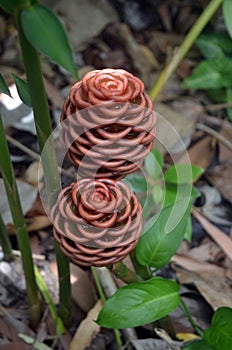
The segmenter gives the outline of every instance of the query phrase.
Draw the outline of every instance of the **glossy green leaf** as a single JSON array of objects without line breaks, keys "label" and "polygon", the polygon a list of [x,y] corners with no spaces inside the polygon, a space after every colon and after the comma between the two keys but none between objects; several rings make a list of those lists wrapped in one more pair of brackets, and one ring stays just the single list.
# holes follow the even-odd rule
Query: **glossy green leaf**
[{"label": "glossy green leaf", "polygon": [[206,329],[204,333],[204,337],[207,342],[213,349],[214,350],[232,350],[232,309],[228,307],[220,307],[220,308],[216,310],[213,316],[212,321],[212,326],[208,329]]},{"label": "glossy green leaf", "polygon": [[[181,243],[186,233],[186,227],[190,213],[191,201],[183,214],[179,214],[183,212],[183,207],[185,204],[185,199],[162,209],[160,213],[153,217],[144,227],[144,232],[140,238],[139,242],[136,247],[136,256],[139,263],[144,266],[151,266],[158,269],[166,265]],[[173,228],[171,227],[167,233],[167,228],[172,213]],[[176,219],[175,221],[173,211],[175,212]]]},{"label": "glossy green leaf", "polygon": [[128,174],[124,180],[123,178],[123,180],[132,191],[136,193],[142,193],[147,191],[147,187],[148,185],[145,177],[141,175],[135,174]]},{"label": "glossy green leaf", "polygon": [[220,73],[217,69],[216,70],[215,64],[213,61],[207,60],[208,61],[203,61],[196,67],[191,75],[185,79],[183,84],[182,85],[183,88],[192,89],[208,89],[221,88],[231,86],[232,76],[232,72],[228,72],[225,74]]},{"label": "glossy green leaf", "polygon": [[227,28],[229,34],[232,39],[232,19],[231,21],[232,15],[232,1],[230,0],[224,0],[223,3],[223,14],[224,18]]},{"label": "glossy green leaf", "polygon": [[162,203],[164,196],[164,190],[160,185],[156,184],[156,186],[155,184],[152,190],[152,196],[155,204],[157,204]]},{"label": "glossy green leaf", "polygon": [[189,183],[197,179],[204,171],[204,169],[190,164],[177,164],[172,166],[165,172],[164,177],[165,181],[170,183],[177,184],[182,184]]},{"label": "glossy green leaf", "polygon": [[21,17],[21,21],[22,25],[25,35],[30,43],[35,49],[51,58],[54,62],[58,64],[64,68],[68,71],[77,79],[77,74],[75,66],[73,60],[71,49],[68,42],[67,37],[63,28],[60,22],[54,13],[46,7],[39,4],[37,4],[22,11]]},{"label": "glossy green leaf", "polygon": [[23,103],[30,107],[32,106],[31,101],[29,90],[27,83],[25,81],[18,77],[14,74],[12,74],[13,77],[16,85],[19,96]]},{"label": "glossy green leaf", "polygon": [[10,97],[12,97],[8,87],[2,75],[1,74],[0,72],[0,93],[2,93],[8,95]]},{"label": "glossy green leaf", "polygon": [[145,169],[147,173],[151,178],[155,180],[159,178],[159,177],[162,172],[162,170],[164,162],[162,155],[155,149],[153,149],[148,155],[145,159],[144,163]]},{"label": "glossy green leaf", "polygon": [[[200,340],[197,340],[189,344],[182,349],[184,350],[213,350],[207,343],[204,339]],[[221,350],[223,350],[222,348]]]},{"label": "glossy green leaf", "polygon": [[14,6],[17,2],[17,0],[0,0],[0,7],[1,7],[7,12],[11,14],[15,13],[14,12]]},{"label": "glossy green leaf", "polygon": [[155,321],[167,315],[177,307],[180,299],[178,292],[179,290],[179,285],[173,281],[161,278],[153,278],[144,282],[131,284],[127,286],[120,288],[111,298],[107,300],[100,313],[97,320],[97,323],[104,327],[124,329],[122,328],[134,327]]},{"label": "glossy green leaf", "polygon": [[166,183],[166,189],[163,206],[165,207],[175,203],[178,199],[179,200],[186,198],[186,196],[190,196],[190,197],[192,201],[198,197],[199,195],[200,197],[200,192],[191,184],[185,184],[179,185],[168,183]]}]

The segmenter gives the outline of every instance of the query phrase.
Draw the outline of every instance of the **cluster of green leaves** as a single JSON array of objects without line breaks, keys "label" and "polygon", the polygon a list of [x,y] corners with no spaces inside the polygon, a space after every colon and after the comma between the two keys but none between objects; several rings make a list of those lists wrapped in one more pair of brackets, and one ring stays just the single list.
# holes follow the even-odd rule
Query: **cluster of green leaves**
[{"label": "cluster of green leaves", "polygon": [[[190,218],[190,211],[192,203],[198,192],[192,190],[192,181],[202,174],[203,169],[190,165],[181,164],[170,166],[168,170],[162,175],[164,163],[163,157],[158,151],[154,149],[145,160],[145,168],[148,180],[144,176],[137,174],[128,175],[125,181],[128,182],[134,191],[141,194],[148,194],[147,202],[150,212],[156,204],[162,202],[162,209],[146,223],[139,242],[136,248],[136,258],[140,265],[157,269],[164,267],[169,261],[180,245],[188,229]],[[108,300],[100,313],[98,319],[98,323],[105,327],[122,328],[137,326],[156,320],[167,315],[176,308],[180,300],[179,291],[179,287],[176,282],[161,278],[155,277],[143,282],[129,285],[122,288],[118,291]],[[144,202],[143,195],[140,199]],[[163,177],[164,181],[160,181]]]},{"label": "cluster of green leaves", "polygon": [[[214,33],[201,35],[196,41],[196,43],[205,58],[206,59],[199,63],[190,76],[186,78],[183,84],[183,88],[194,89],[203,89],[208,91],[209,96],[213,98],[217,102],[221,102],[232,103],[232,39],[231,41],[232,33],[232,0],[225,0],[223,3],[223,12],[225,21],[229,35],[221,33]],[[232,121],[232,108],[228,106],[227,111],[230,120]]]},{"label": "cluster of green leaves", "polygon": [[205,330],[203,335],[203,339],[195,341],[190,344],[183,349],[186,350],[232,350],[232,309],[227,307],[219,307],[214,314],[212,320],[211,327]]}]

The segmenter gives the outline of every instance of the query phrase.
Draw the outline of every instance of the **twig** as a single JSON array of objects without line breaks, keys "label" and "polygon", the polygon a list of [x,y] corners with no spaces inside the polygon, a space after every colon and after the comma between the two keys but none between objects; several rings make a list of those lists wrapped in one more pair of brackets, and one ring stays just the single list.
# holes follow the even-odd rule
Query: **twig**
[{"label": "twig", "polygon": [[[20,142],[16,140],[10,136],[6,134],[6,137],[7,141],[14,145],[14,146],[18,148],[35,159],[39,161],[41,161],[41,158],[39,154],[30,149],[26,146],[24,145]],[[63,174],[68,176],[74,179],[77,177],[69,173],[69,171],[58,166],[59,172],[60,170]]]},{"label": "twig", "polygon": [[205,107],[206,110],[211,111],[215,111],[223,109],[232,107],[232,102],[228,102],[230,103],[222,103],[207,105]]},{"label": "twig", "polygon": [[222,135],[218,132],[211,128],[205,125],[200,123],[196,123],[196,128],[199,130],[204,131],[213,136],[225,146],[232,151],[232,143],[228,140]]}]

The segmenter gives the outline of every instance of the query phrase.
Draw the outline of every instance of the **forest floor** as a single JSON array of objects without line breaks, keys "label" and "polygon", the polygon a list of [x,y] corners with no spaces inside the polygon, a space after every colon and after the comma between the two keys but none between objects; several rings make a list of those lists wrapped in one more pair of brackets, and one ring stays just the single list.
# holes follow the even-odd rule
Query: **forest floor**
[{"label": "forest floor", "polygon": [[[202,59],[201,53],[194,45],[176,71],[167,82],[154,105],[154,109],[174,126],[188,151],[191,163],[205,169],[203,174],[194,184],[201,194],[194,204],[192,215],[192,242],[183,241],[170,264],[159,272],[161,276],[174,278],[181,284],[181,293],[194,321],[203,329],[209,327],[213,312],[221,305],[231,307],[232,277],[231,261],[232,257],[232,243],[228,246],[228,237],[232,238],[231,222],[232,188],[231,184],[232,162],[232,125],[227,116],[225,105],[216,103],[202,90],[187,90],[182,88],[182,82]],[[142,6],[140,1],[99,0],[95,1],[83,1],[61,0],[53,7],[63,22],[66,28],[80,77],[90,70],[108,68],[123,68],[137,76],[144,82],[147,92],[151,88],[165,65],[171,58],[175,49],[181,42],[206,5],[207,1],[144,1]],[[117,344],[112,330],[102,329],[92,320],[97,318],[100,306],[99,297],[91,271],[71,264],[71,273],[73,308],[73,316],[72,327],[63,335],[57,338],[49,310],[45,308],[43,317],[36,334],[29,326],[26,295],[20,256],[2,179],[0,177],[0,211],[7,226],[17,259],[11,263],[4,261],[0,250],[0,346],[2,350],[46,349],[53,348],[63,350],[117,349]],[[11,154],[30,239],[34,260],[46,282],[55,302],[58,303],[58,283],[51,224],[42,203],[38,183],[39,152],[31,110],[20,101],[13,86],[12,91],[15,101],[0,94],[0,111],[3,116]],[[122,338],[126,344],[124,349],[160,350],[181,349],[185,341],[195,338],[194,330],[182,310],[178,307],[169,317],[170,325],[158,324],[165,332],[158,336],[154,330],[154,324],[150,324],[122,332]],[[18,42],[17,33],[13,20],[2,11],[0,15],[0,69],[9,86],[13,84],[12,73],[25,78]],[[54,129],[58,125],[63,103],[75,81],[67,72],[42,57],[43,72]],[[221,14],[219,10],[205,30],[215,33],[221,25]],[[158,139],[169,141],[166,131],[160,128]],[[108,279],[115,286],[122,286],[121,282],[115,279]],[[173,341],[168,338],[167,333],[176,335]],[[170,161],[165,152],[161,150],[166,162]],[[65,181],[70,181],[73,168],[67,169],[71,174]],[[159,148],[159,142],[155,141],[154,148]],[[177,147],[169,143],[169,147]],[[22,145],[27,147],[22,150]],[[39,181],[43,182],[42,176]]]}]

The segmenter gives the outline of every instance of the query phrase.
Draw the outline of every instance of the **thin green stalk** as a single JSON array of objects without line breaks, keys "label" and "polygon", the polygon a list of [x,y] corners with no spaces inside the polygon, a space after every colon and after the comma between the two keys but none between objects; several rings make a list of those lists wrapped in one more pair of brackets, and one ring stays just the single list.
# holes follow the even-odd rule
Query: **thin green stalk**
[{"label": "thin green stalk", "polygon": [[201,337],[203,337],[203,333],[197,325],[193,319],[186,304],[185,303],[181,297],[180,300],[180,306],[186,315],[190,323],[197,334]]},{"label": "thin green stalk", "polygon": [[56,331],[57,337],[65,332],[65,329],[62,321],[60,317],[58,316],[55,304],[54,305],[53,299],[43,278],[37,266],[35,265],[34,264],[34,268],[36,279],[37,284],[40,291],[45,301],[48,306],[51,316],[56,326]]},{"label": "thin green stalk", "polygon": [[0,242],[3,250],[4,256],[6,261],[10,261],[14,260],[14,256],[12,250],[12,248],[8,233],[5,225],[1,215],[0,216]]},{"label": "thin green stalk", "polygon": [[134,249],[130,254],[130,258],[136,273],[143,279],[146,280],[151,278],[151,274],[147,267],[140,264],[136,258],[136,254]]},{"label": "thin green stalk", "polygon": [[223,0],[212,0],[200,16],[188,33],[180,46],[176,51],[169,64],[164,68],[155,84],[151,89],[149,93],[150,96],[153,102],[155,100],[165,84],[170,77],[177,68],[197,38],[214,14],[221,4],[222,4]]},{"label": "thin green stalk", "polygon": [[116,277],[121,279],[123,281],[128,284],[133,283],[141,282],[144,280],[140,276],[128,268],[124,263],[120,261],[121,262],[116,263],[112,265],[108,265],[107,267]]},{"label": "thin green stalk", "polygon": [[[100,281],[98,275],[96,271],[96,268],[92,266],[91,269],[95,282],[98,292],[103,304],[106,302],[106,298]],[[122,347],[123,343],[121,338],[120,331],[118,329],[114,329],[114,332],[117,343],[120,349]]]},{"label": "thin green stalk", "polygon": [[[52,129],[47,98],[44,85],[40,60],[38,52],[34,49],[25,37],[20,21],[20,17],[23,6],[27,7],[29,3],[27,3],[15,8],[15,16],[18,29],[20,44],[30,93],[33,109],[35,122],[41,155],[43,151],[42,164],[44,171],[45,182],[48,196],[50,208],[54,205],[60,188],[60,183],[53,139],[48,137],[52,134]],[[71,290],[70,277],[69,260],[62,252],[58,244],[55,244],[56,256],[58,267],[60,290],[60,294],[59,313],[65,325],[69,327],[71,319]],[[49,138],[49,147],[45,147],[45,146]]]},{"label": "thin green stalk", "polygon": [[33,265],[32,255],[29,238],[22,210],[15,177],[11,161],[8,147],[6,139],[3,125],[1,115],[0,116],[0,137],[1,143],[0,162],[0,166],[8,200],[16,231],[19,248],[21,252],[23,268],[24,269],[26,284],[30,315],[31,317],[31,322],[34,328],[36,328],[40,320],[41,314],[41,306],[37,289],[34,272]]}]

